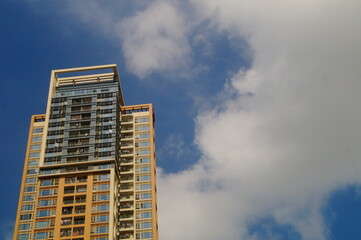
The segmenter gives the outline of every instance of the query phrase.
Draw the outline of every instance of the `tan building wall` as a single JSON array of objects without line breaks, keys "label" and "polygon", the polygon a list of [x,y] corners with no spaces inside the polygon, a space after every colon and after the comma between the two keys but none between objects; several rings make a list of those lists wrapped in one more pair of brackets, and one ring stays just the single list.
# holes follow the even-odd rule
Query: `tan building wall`
[{"label": "tan building wall", "polygon": [[[56,70],[52,72],[47,111],[47,115],[36,115],[32,117],[26,154],[16,222],[13,240],[32,239],[97,240],[140,239],[158,239],[156,188],[156,174],[154,120],[154,112],[151,104],[124,106],[116,65],[107,65],[83,68]],[[94,152],[94,160],[90,152],[102,146],[102,142],[88,136],[108,128],[101,122],[98,128],[98,119],[92,129],[90,125],[96,122],[87,121],[75,120],[73,111],[88,111],[93,117],[100,111],[105,116],[109,108],[104,104],[102,99],[89,100],[89,105],[72,105],[78,98],[71,97],[59,103],[53,102],[54,98],[62,100],[58,91],[64,85],[76,90],[78,84],[84,92],[87,86],[95,86],[109,82],[118,82],[119,92],[117,110],[117,114],[110,113],[116,124],[116,131],[107,130],[116,141],[104,144],[115,153],[114,157],[103,157]],[[111,68],[113,73],[60,78],[57,74],[104,69]],[[77,132],[84,137],[73,140],[72,134]],[[61,117],[62,111],[70,111],[70,115]],[[55,113],[59,115],[60,120],[51,120]],[[86,95],[82,92],[82,101],[88,101]],[[76,157],[87,153],[90,157],[84,158]]]}]

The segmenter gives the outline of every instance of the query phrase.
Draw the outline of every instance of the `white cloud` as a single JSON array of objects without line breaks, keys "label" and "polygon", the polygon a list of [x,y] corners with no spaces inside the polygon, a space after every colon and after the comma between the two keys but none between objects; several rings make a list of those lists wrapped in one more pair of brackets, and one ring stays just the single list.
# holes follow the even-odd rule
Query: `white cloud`
[{"label": "white cloud", "polygon": [[358,11],[361,3],[357,1],[280,1],[265,2],[226,0],[194,0],[193,3],[200,17],[212,19],[220,28],[247,38],[253,53],[253,66],[247,72],[241,71],[232,78],[232,88],[240,93],[238,99],[230,98],[220,103],[221,108],[200,114],[197,120],[196,141],[204,157],[191,169],[175,174],[159,176],[159,187],[160,234],[163,239],[254,239],[258,237],[248,235],[248,227],[260,219],[272,217],[280,224],[288,224],[301,234],[302,239],[317,240],[327,239],[328,232],[322,218],[321,210],[330,193],[345,185],[360,183],[361,151],[358,146],[361,141],[361,109],[357,106],[361,99],[361,69],[358,65],[361,61],[361,29],[356,27],[361,17]]},{"label": "white cloud", "polygon": [[151,6],[126,19],[122,20],[117,30],[117,34],[122,40],[122,48],[128,69],[137,75],[142,78],[155,71],[170,71],[186,65],[190,49],[189,50],[188,41],[186,37],[187,30],[185,20],[174,5],[167,1],[155,1]]}]

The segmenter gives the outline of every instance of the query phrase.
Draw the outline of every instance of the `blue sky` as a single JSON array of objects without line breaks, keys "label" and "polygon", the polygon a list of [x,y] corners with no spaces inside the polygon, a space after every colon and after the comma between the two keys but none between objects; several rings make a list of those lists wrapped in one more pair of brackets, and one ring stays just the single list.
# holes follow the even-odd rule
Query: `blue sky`
[{"label": "blue sky", "polygon": [[0,4],[0,68],[2,85],[0,98],[2,138],[0,148],[3,157],[0,163],[0,239],[10,240],[16,209],[30,115],[44,113],[51,69],[87,66],[114,63],[118,64],[126,104],[153,103],[156,111],[159,206],[160,239],[181,240],[186,235],[189,240],[210,239],[248,240],[269,239],[341,240],[346,239],[360,239],[361,196],[360,192],[361,170],[361,128],[360,90],[361,32],[359,27],[361,2],[352,0],[274,1],[218,0],[202,0],[96,1],[67,0],[61,1],[31,0],[3,0]]}]

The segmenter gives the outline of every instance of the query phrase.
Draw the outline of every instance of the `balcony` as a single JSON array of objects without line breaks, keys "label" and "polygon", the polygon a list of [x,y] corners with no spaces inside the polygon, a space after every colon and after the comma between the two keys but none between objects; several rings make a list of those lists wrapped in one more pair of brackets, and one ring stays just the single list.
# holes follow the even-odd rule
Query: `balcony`
[{"label": "balcony", "polygon": [[128,139],[131,140],[129,139],[133,139],[133,135],[131,134],[125,134],[121,135],[121,137],[122,140]]},{"label": "balcony", "polygon": [[122,141],[121,144],[121,148],[133,148],[134,146],[133,141]]},{"label": "balcony", "polygon": [[135,237],[131,234],[120,234],[119,237],[120,239],[129,240],[133,240],[134,238]]},{"label": "balcony", "polygon": [[130,214],[121,214],[119,215],[120,221],[127,219],[128,220],[129,219],[133,219],[134,218],[134,214],[132,213],[128,213]]},{"label": "balcony", "polygon": [[129,230],[134,228],[134,225],[130,222],[124,222],[126,223],[121,223],[120,225],[120,229],[118,230],[123,231],[129,231]]},{"label": "balcony", "polygon": [[75,146],[84,145],[88,145],[89,143],[89,139],[82,139],[80,140],[69,140],[68,145],[69,146]]},{"label": "balcony", "polygon": [[134,208],[132,207],[134,207],[132,203],[122,203],[124,204],[120,204],[120,208],[121,212],[123,210],[129,210]]},{"label": "balcony", "polygon": [[134,195],[121,195],[119,199],[119,201],[123,202],[126,201],[130,201],[134,200]]},{"label": "balcony", "polygon": [[120,154],[123,156],[132,155],[134,155],[134,152],[131,150],[121,150]]}]

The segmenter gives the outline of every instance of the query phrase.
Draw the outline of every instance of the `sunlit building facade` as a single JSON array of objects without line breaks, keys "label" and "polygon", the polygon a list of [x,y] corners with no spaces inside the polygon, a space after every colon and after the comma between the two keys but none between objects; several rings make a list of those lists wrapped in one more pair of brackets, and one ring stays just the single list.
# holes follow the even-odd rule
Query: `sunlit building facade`
[{"label": "sunlit building facade", "polygon": [[151,104],[125,106],[116,64],[99,66],[56,70],[52,71],[46,114],[32,116],[31,121],[14,234],[13,240],[43,239],[90,240],[147,239],[158,240],[156,186],[156,170],[154,132],[154,112]]}]

